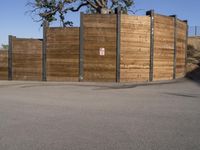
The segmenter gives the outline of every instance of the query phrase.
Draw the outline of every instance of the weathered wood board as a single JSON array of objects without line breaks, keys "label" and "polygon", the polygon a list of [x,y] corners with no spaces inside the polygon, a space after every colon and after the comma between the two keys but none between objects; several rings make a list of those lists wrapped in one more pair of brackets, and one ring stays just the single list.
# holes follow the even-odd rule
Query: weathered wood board
[{"label": "weathered wood board", "polygon": [[47,28],[46,37],[47,37],[46,50],[46,67],[47,81],[78,81],[79,71],[79,28],[74,27],[72,28]]},{"label": "weathered wood board", "polygon": [[[115,82],[116,80],[116,15],[104,15],[95,14],[91,15],[83,15],[83,35],[84,39],[83,43],[84,57],[84,81],[103,82]],[[100,54],[102,51],[102,55]]]},{"label": "weathered wood board", "polygon": [[174,53],[174,19],[171,17],[163,16],[155,14],[154,21],[154,63],[153,74],[154,74],[153,78],[154,82],[156,80],[169,80],[173,79],[173,75]]},{"label": "weathered wood board", "polygon": [[26,80],[41,81],[42,79],[42,40],[34,39],[25,39],[17,38],[13,37],[12,40],[12,74],[13,80]]},{"label": "weathered wood board", "polygon": [[186,23],[179,20],[177,22],[177,49],[176,66],[176,77],[179,78],[184,77],[186,72],[186,47],[187,33],[186,35],[187,31],[187,25]]},{"label": "weathered wood board", "polygon": [[123,82],[131,82],[144,81],[148,81],[149,79],[150,54],[150,17],[148,16],[139,16],[121,15],[121,31],[120,36],[121,34],[121,39],[120,46],[121,44],[120,51],[120,81]]},{"label": "weathered wood board", "polygon": [[8,78],[8,51],[6,50],[0,50],[0,80],[7,80]]}]

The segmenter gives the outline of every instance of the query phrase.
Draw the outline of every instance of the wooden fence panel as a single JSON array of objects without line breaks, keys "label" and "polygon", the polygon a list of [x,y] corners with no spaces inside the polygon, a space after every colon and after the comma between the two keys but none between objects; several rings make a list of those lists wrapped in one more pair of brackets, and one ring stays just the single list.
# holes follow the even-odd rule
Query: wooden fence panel
[{"label": "wooden fence panel", "polygon": [[22,39],[13,37],[12,40],[12,69],[13,75],[12,73],[13,80],[29,80],[38,81],[42,80],[42,40],[34,39]]},{"label": "wooden fence panel", "polygon": [[[115,82],[116,80],[116,15],[107,15],[94,14],[90,15],[83,15],[83,35],[84,39],[83,43],[84,57],[84,81],[88,81]],[[105,49],[105,55],[101,56],[100,53],[100,48],[103,52]]]},{"label": "wooden fence panel", "polygon": [[136,16],[122,15],[121,18],[121,46],[120,50],[121,50],[120,70],[121,82],[129,82],[144,81],[148,81],[149,79],[150,53],[150,17],[148,16]]},{"label": "wooden fence panel", "polygon": [[8,80],[8,51],[6,50],[0,50],[0,80]]},{"label": "wooden fence panel", "polygon": [[75,27],[71,28],[47,28],[46,35],[47,40],[46,47],[47,45],[46,54],[46,67],[47,81],[78,81],[79,73],[79,28],[73,28]]},{"label": "wooden fence panel", "polygon": [[173,68],[174,60],[173,62],[174,54],[174,19],[171,17],[164,16],[158,15],[155,14],[154,21],[154,69],[153,67],[154,73],[154,80],[169,80],[173,79]]},{"label": "wooden fence panel", "polygon": [[186,70],[185,66],[186,48],[186,44],[187,34],[186,36],[187,25],[186,23],[179,20],[177,20],[177,49],[176,66],[176,77],[179,78],[184,77],[185,75],[185,68]]}]

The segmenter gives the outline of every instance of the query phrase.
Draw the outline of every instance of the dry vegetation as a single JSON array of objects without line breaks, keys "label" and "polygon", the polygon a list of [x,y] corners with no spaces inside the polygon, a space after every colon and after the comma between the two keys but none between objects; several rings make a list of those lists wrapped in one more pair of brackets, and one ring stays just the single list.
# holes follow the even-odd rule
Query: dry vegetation
[{"label": "dry vegetation", "polygon": [[191,79],[200,81],[200,37],[190,37],[188,40],[188,58],[187,73],[188,71],[187,76],[188,77]]}]

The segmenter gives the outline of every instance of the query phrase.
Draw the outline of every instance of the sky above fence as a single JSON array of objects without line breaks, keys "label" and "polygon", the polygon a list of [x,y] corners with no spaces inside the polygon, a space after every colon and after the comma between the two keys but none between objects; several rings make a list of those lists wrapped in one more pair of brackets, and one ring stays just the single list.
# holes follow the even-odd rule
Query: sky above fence
[{"label": "sky above fence", "polygon": [[[8,35],[13,35],[18,37],[35,38],[42,38],[42,28],[41,28],[39,23],[33,22],[33,21],[29,15],[24,13],[29,9],[26,5],[26,4],[28,0],[21,0],[7,1],[5,0],[1,2],[0,7],[0,45],[3,44],[7,44],[8,40]],[[135,6],[134,10],[140,10],[135,14],[140,15],[145,15],[145,14],[147,10],[154,9],[156,13],[160,13],[165,15],[169,15],[176,14],[180,19],[187,20],[189,21],[189,25],[193,26],[196,25],[200,25],[200,22],[198,12],[200,5],[200,1],[198,0],[189,0],[191,1],[185,0],[135,0]],[[68,15],[68,18],[73,21],[75,26],[79,26],[79,13],[72,13]],[[58,25],[60,24],[54,24],[54,26]]]}]

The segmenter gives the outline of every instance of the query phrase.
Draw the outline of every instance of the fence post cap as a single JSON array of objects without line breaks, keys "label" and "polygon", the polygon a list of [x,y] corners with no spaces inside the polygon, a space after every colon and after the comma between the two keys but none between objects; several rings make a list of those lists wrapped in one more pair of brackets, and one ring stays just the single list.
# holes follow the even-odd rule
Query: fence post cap
[{"label": "fence post cap", "polygon": [[188,23],[188,20],[183,20],[183,22]]},{"label": "fence post cap", "polygon": [[154,14],[154,10],[153,9],[146,12],[147,17],[148,16],[152,16]]},{"label": "fence post cap", "polygon": [[170,15],[170,17],[177,18],[177,15]]}]

